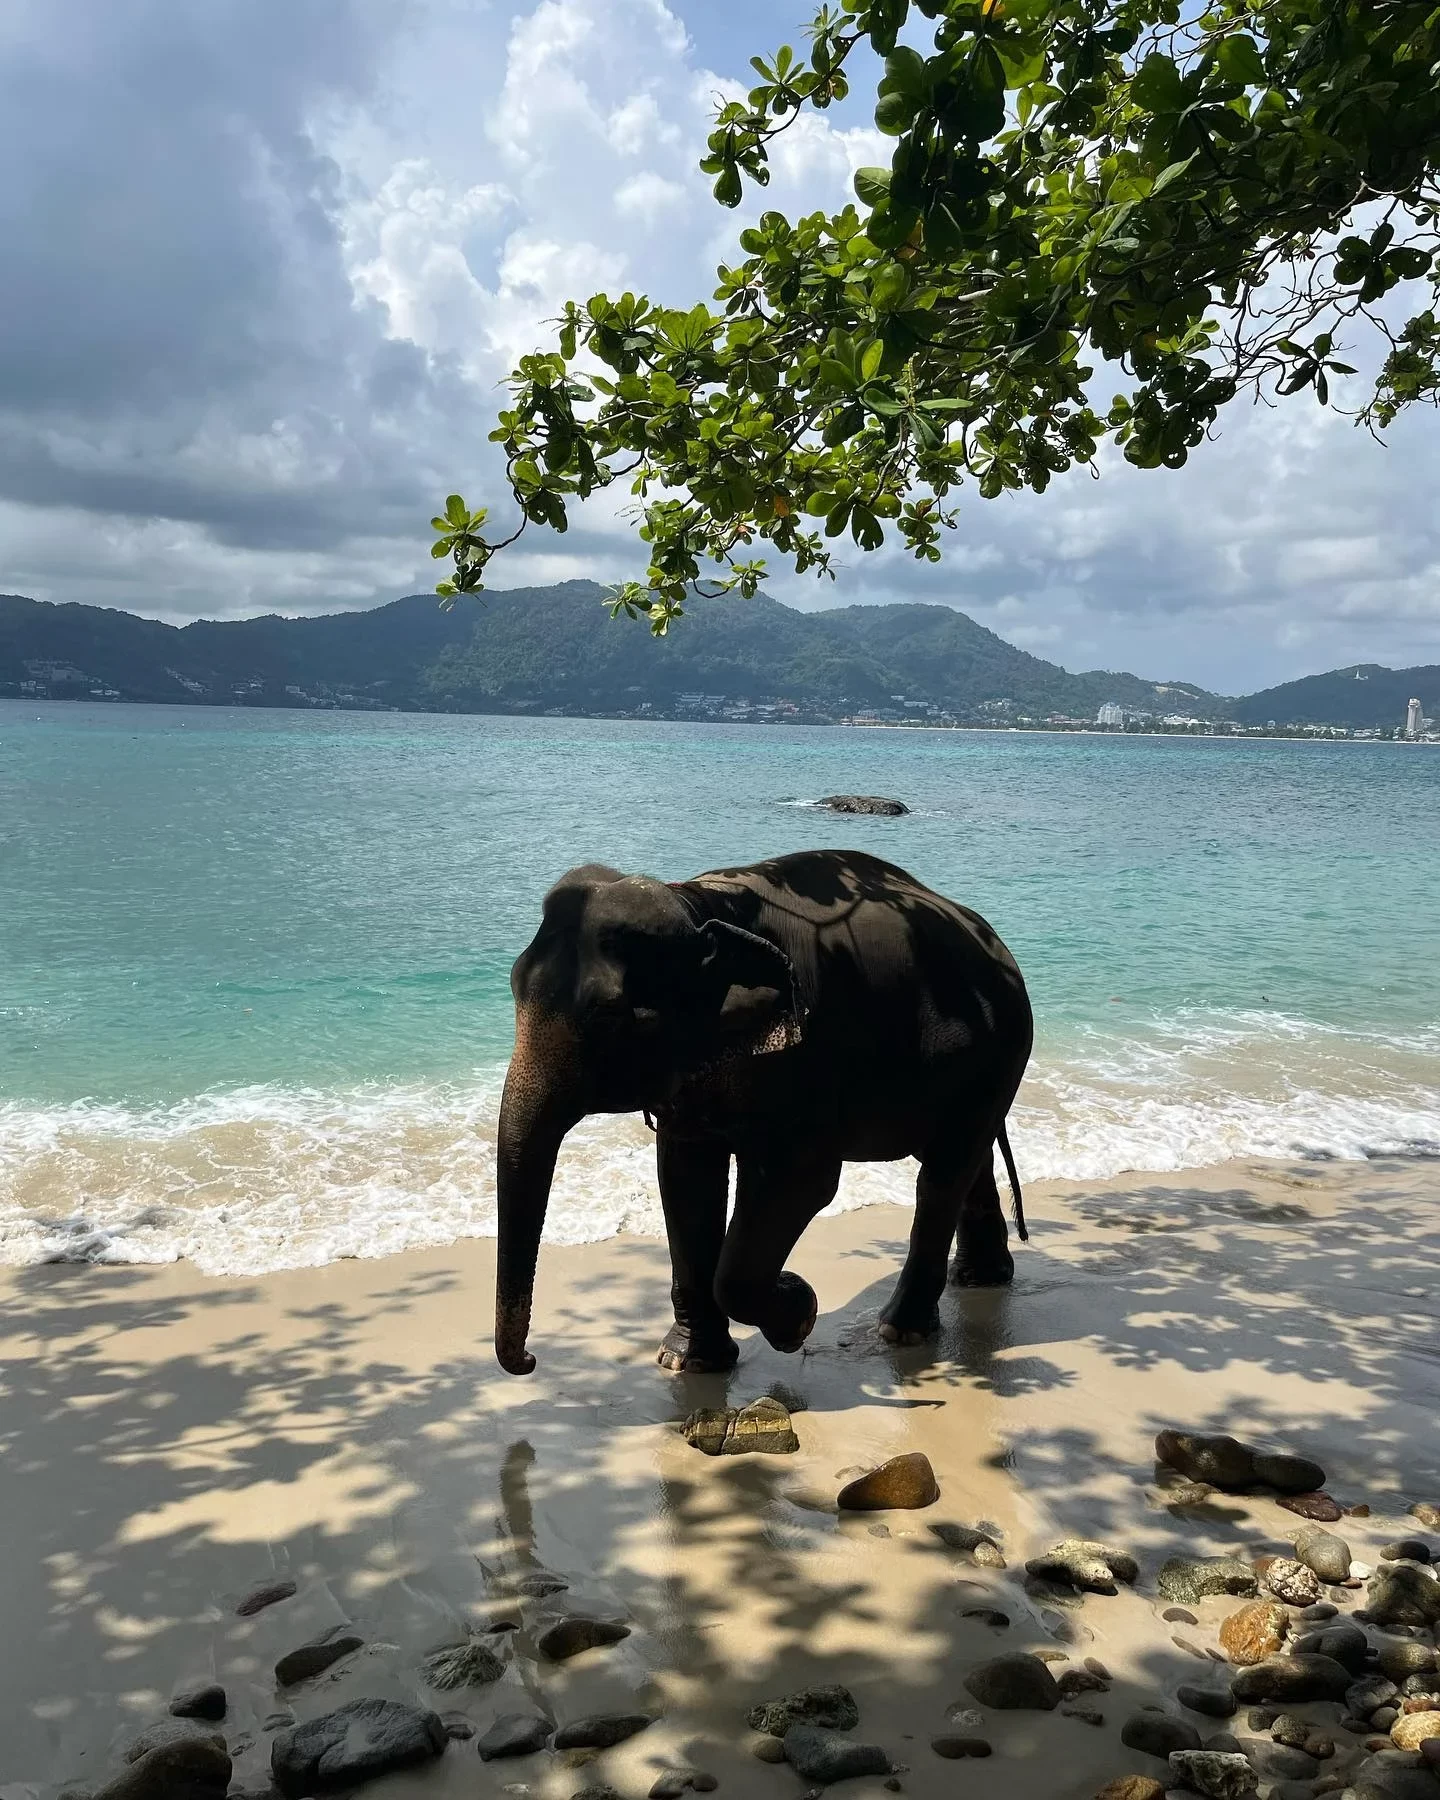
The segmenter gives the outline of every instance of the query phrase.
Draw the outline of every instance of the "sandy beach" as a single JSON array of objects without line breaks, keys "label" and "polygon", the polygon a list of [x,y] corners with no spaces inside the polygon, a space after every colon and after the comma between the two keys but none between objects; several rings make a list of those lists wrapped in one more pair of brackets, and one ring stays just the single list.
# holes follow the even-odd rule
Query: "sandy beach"
[{"label": "sandy beach", "polygon": [[[641,1797],[668,1766],[710,1770],[728,1794],[797,1796],[807,1784],[754,1758],[744,1715],[756,1703],[817,1682],[844,1682],[860,1704],[859,1738],[885,1746],[905,1794],[1085,1800],[1116,1775],[1163,1770],[1118,1740],[1125,1718],[1188,1681],[1224,1679],[1206,1655],[1232,1599],[1201,1602],[1193,1628],[1163,1622],[1153,1576],[1165,1557],[1283,1552],[1301,1522],[1268,1498],[1242,1497],[1173,1510],[1157,1488],[1152,1439],[1166,1425],[1223,1432],[1315,1457],[1339,1503],[1372,1509],[1333,1527],[1370,1564],[1386,1541],[1416,1531],[1411,1504],[1440,1500],[1440,1162],[1243,1162],[1177,1175],[1036,1186],[1013,1291],[947,1294],[940,1340],[919,1350],[887,1350],[873,1326],[901,1258],[907,1213],[877,1206],[815,1224],[791,1261],[817,1287],[823,1312],[805,1353],[784,1358],[751,1336],[731,1377],[672,1378],[653,1364],[669,1308],[665,1245],[638,1237],[542,1253],[529,1380],[501,1375],[489,1351],[494,1245],[487,1241],[247,1280],[205,1278],[190,1265],[14,1269],[1,1282],[0,1482],[7,1539],[0,1638],[0,1797],[102,1786],[187,1677],[222,1682],[235,1791],[265,1792],[273,1731],[365,1695],[413,1701],[486,1727],[500,1713],[538,1709],[556,1722],[606,1710],[653,1713],[657,1723],[591,1763],[553,1752],[487,1764],[460,1738],[430,1767],[376,1783],[375,1795],[526,1793],[548,1800],[603,1786]],[[1100,1658],[1113,1678],[1098,1726],[1064,1714],[977,1709],[961,1682],[978,1661],[1021,1648]],[[1024,1560],[1066,1536],[1104,1538],[1139,1559],[1138,1584],[1061,1609],[1024,1591]],[[707,1458],[676,1429],[694,1407],[743,1404],[773,1389],[793,1406],[797,1455]],[[850,1475],[917,1448],[931,1457],[942,1497],[925,1511],[840,1516],[834,1495]],[[500,1624],[501,1680],[442,1694],[421,1679],[423,1656],[475,1628]],[[364,1645],[315,1680],[277,1690],[275,1660],[328,1627],[348,1622]],[[564,1613],[625,1621],[632,1635],[561,1664],[540,1658],[536,1638]],[[928,1529],[945,1521],[993,1528],[1009,1566],[976,1568]],[[956,1765],[929,1748],[947,1730],[985,1736],[994,1755]],[[238,1599],[270,1577],[293,1579],[295,1596],[242,1619]],[[544,1570],[569,1586],[542,1598],[516,1598],[520,1578]],[[876,1776],[839,1790],[870,1800],[887,1791]]]}]

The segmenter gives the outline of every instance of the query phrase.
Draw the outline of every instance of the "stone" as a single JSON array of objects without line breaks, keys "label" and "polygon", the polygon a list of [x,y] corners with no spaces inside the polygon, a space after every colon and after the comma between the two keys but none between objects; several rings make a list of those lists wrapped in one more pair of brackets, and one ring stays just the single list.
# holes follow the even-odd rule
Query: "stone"
[{"label": "stone", "polygon": [[394,1700],[369,1698],[354,1700],[332,1712],[300,1724],[278,1735],[272,1742],[271,1767],[275,1784],[288,1800],[298,1800],[325,1791],[349,1787],[393,1771],[419,1765],[441,1755],[448,1740],[444,1724],[434,1712]]},{"label": "stone", "polygon": [[1335,1522],[1344,1516],[1343,1510],[1333,1498],[1325,1493],[1316,1492],[1283,1497],[1278,1502],[1279,1506],[1303,1518],[1318,1522]]},{"label": "stone", "polygon": [[999,1569],[1006,1569],[1006,1560],[1001,1550],[991,1543],[981,1543],[975,1547],[972,1559],[977,1566]]},{"label": "stone", "polygon": [[518,1597],[542,1599],[568,1590],[570,1583],[561,1576],[545,1570],[538,1570],[525,1573],[507,1584],[506,1591]]},{"label": "stone", "polygon": [[852,1730],[859,1724],[859,1709],[850,1691],[841,1685],[833,1684],[801,1690],[791,1695],[756,1705],[746,1717],[750,1729],[782,1739],[794,1724],[809,1724],[828,1730]]},{"label": "stone", "polygon": [[879,1467],[847,1484],[836,1497],[841,1510],[870,1511],[894,1509],[919,1509],[935,1503],[941,1495],[928,1457],[922,1452],[911,1452],[890,1459]]},{"label": "stone", "polygon": [[1240,1701],[1277,1701],[1287,1705],[1315,1701],[1341,1701],[1352,1682],[1352,1675],[1344,1666],[1325,1656],[1306,1655],[1284,1658],[1276,1657],[1238,1671],[1232,1682],[1232,1691]]},{"label": "stone", "polygon": [[1250,1597],[1257,1592],[1257,1576],[1249,1565],[1233,1557],[1194,1559],[1173,1557],[1163,1564],[1157,1577],[1157,1590],[1161,1597],[1189,1606],[1211,1596],[1229,1594]]},{"label": "stone", "polygon": [[448,1737],[452,1741],[467,1741],[476,1735],[475,1723],[462,1713],[450,1712],[440,1715]]},{"label": "stone", "polygon": [[1440,1580],[1426,1570],[1409,1563],[1389,1562],[1380,1567],[1368,1583],[1366,1609],[1369,1616],[1375,1623],[1385,1625],[1433,1625],[1440,1620]]},{"label": "stone", "polygon": [[608,1713],[583,1716],[559,1728],[554,1735],[554,1749],[561,1750],[590,1748],[608,1749],[636,1735],[653,1723],[652,1715]]},{"label": "stone", "polygon": [[1133,1584],[1138,1575],[1138,1565],[1132,1556],[1104,1544],[1088,1540],[1068,1539],[1059,1543],[1043,1555],[1026,1561],[1025,1568],[1030,1575],[1086,1591],[1113,1596],[1118,1591],[1117,1583]]},{"label": "stone", "polygon": [[1244,1800],[1257,1793],[1255,1775],[1246,1757],[1240,1754],[1196,1750],[1173,1752],[1169,1758],[1170,1767],[1192,1790],[1210,1800]]},{"label": "stone", "polygon": [[156,1744],[136,1759],[128,1761],[123,1771],[95,1791],[94,1800],[220,1800],[226,1793],[232,1774],[232,1762],[223,1740],[212,1735],[190,1732]]},{"label": "stone", "polygon": [[543,1656],[554,1662],[566,1661],[591,1649],[611,1646],[624,1640],[631,1634],[630,1627],[620,1622],[599,1620],[571,1615],[560,1620],[540,1635],[537,1646]]},{"label": "stone", "polygon": [[1256,1451],[1253,1460],[1253,1479],[1256,1484],[1273,1489],[1286,1496],[1306,1496],[1322,1488],[1326,1478],[1324,1470],[1311,1460],[1287,1453],[1268,1453]]},{"label": "stone", "polygon": [[1428,1737],[1420,1746],[1420,1754],[1424,1765],[1440,1775],[1440,1741]]},{"label": "stone", "polygon": [[1242,1748],[1239,1741],[1232,1733],[1223,1731],[1212,1734],[1202,1741],[1202,1749],[1213,1752],[1226,1753],[1240,1753]]},{"label": "stone", "polygon": [[1265,1732],[1271,1729],[1277,1716],[1273,1709],[1263,1708],[1251,1708],[1247,1714],[1247,1727],[1253,1732]]},{"label": "stone", "polygon": [[227,1696],[223,1686],[213,1681],[200,1680],[185,1684],[176,1690],[169,1704],[169,1712],[177,1718],[216,1721],[224,1719],[227,1709]]},{"label": "stone", "polygon": [[931,1749],[937,1755],[948,1760],[989,1757],[992,1753],[992,1745],[983,1738],[960,1736],[940,1736],[931,1740]]},{"label": "stone", "polygon": [[363,1647],[364,1640],[354,1633],[348,1625],[339,1625],[300,1646],[280,1658],[275,1665],[274,1674],[278,1685],[287,1686],[312,1678],[330,1668],[335,1663]]},{"label": "stone", "polygon": [[889,1774],[891,1765],[888,1753],[880,1746],[859,1742],[843,1733],[805,1724],[795,1724],[787,1731],[783,1740],[786,1761],[803,1777],[825,1785],[860,1776]]},{"label": "stone", "polygon": [[1344,1702],[1347,1712],[1359,1719],[1369,1719],[1379,1708],[1392,1704],[1398,1691],[1394,1681],[1382,1674],[1365,1677],[1355,1682],[1345,1693]]},{"label": "stone", "polygon": [[1398,1749],[1410,1751],[1418,1750],[1421,1744],[1427,1740],[1440,1739],[1440,1710],[1403,1713],[1397,1717],[1390,1731],[1391,1740]]},{"label": "stone", "polygon": [[1146,1490],[1147,1497],[1155,1503],[1174,1511],[1206,1505],[1215,1491],[1209,1484],[1181,1479],[1169,1481],[1160,1487]]},{"label": "stone", "polygon": [[1400,1715],[1400,1707],[1393,1705],[1379,1707],[1370,1717],[1370,1727],[1375,1730],[1388,1733]]},{"label": "stone", "polygon": [[1289,1626],[1289,1615],[1283,1606],[1268,1600],[1256,1600],[1227,1616],[1219,1627],[1219,1642],[1231,1663],[1241,1666],[1251,1666],[1279,1653]]},{"label": "stone", "polygon": [[983,1706],[1001,1710],[1054,1710],[1060,1702],[1060,1690],[1048,1666],[1036,1656],[1021,1652],[1001,1656],[980,1664],[965,1677],[963,1684],[971,1696]]},{"label": "stone", "polygon": [[1161,1616],[1164,1621],[1197,1626],[1200,1622],[1194,1613],[1183,1607],[1174,1606],[1165,1609]]},{"label": "stone", "polygon": [[1105,1720],[1104,1712],[1093,1705],[1076,1702],[1063,1705],[1060,1710],[1063,1716],[1096,1728],[1103,1727]]},{"label": "stone", "polygon": [[947,1547],[968,1555],[973,1561],[981,1562],[981,1550],[993,1551],[993,1558],[986,1558],[982,1566],[1005,1567],[1005,1559],[998,1545],[990,1535],[978,1529],[951,1522],[931,1523],[927,1528],[937,1539]]},{"label": "stone", "polygon": [[1402,1683],[1414,1674],[1427,1675],[1437,1669],[1437,1652],[1429,1646],[1413,1639],[1399,1639],[1382,1643],[1379,1648],[1378,1661],[1381,1672],[1393,1682]]},{"label": "stone", "polygon": [[1322,1623],[1337,1617],[1338,1609],[1332,1602],[1320,1601],[1305,1607],[1300,1614],[1301,1621],[1307,1624]]},{"label": "stone", "polygon": [[1063,1671],[1057,1677],[1057,1685],[1062,1701],[1071,1699],[1082,1693],[1091,1692],[1105,1693],[1110,1691],[1109,1679],[1087,1668],[1074,1667]]},{"label": "stone", "polygon": [[256,1585],[240,1599],[234,1609],[237,1616],[249,1617],[268,1607],[295,1595],[298,1590],[296,1582],[288,1578],[273,1578]]},{"label": "stone", "polygon": [[779,1400],[767,1395],[740,1409],[701,1409],[687,1416],[681,1431],[690,1445],[711,1456],[753,1453],[779,1455],[797,1453],[800,1443],[793,1429],[790,1412]]},{"label": "stone", "polygon": [[1405,1560],[1428,1564],[1432,1561],[1432,1553],[1429,1545],[1424,1540],[1413,1538],[1396,1541],[1381,1548],[1379,1555],[1382,1560]]},{"label": "stone", "polygon": [[1206,1716],[1221,1719],[1232,1717],[1238,1709],[1238,1703],[1229,1689],[1212,1689],[1183,1683],[1177,1690],[1177,1699],[1182,1706]]},{"label": "stone", "polygon": [[1281,1781],[1272,1785],[1269,1790],[1269,1800],[1315,1800],[1318,1790],[1314,1783],[1303,1781]]},{"label": "stone", "polygon": [[1369,1653],[1368,1641],[1359,1627],[1344,1623],[1306,1634],[1292,1641],[1292,1654],[1317,1654],[1329,1656],[1349,1669],[1353,1676],[1358,1676],[1366,1666]]},{"label": "stone", "polygon": [[891,817],[908,815],[911,810],[906,804],[896,799],[878,796],[844,795],[832,795],[817,801],[818,806],[837,813],[871,815]]},{"label": "stone", "polygon": [[1435,1800],[1435,1778],[1422,1767],[1418,1757],[1397,1751],[1387,1745],[1379,1753],[1371,1755],[1356,1768],[1351,1777],[1352,1789],[1358,1800]]},{"label": "stone", "polygon": [[712,1792],[718,1785],[717,1778],[705,1771],[689,1768],[677,1768],[664,1771],[649,1790],[650,1800],[676,1800],[687,1792]]},{"label": "stone", "polygon": [[1199,1750],[1201,1746],[1200,1733],[1189,1722],[1162,1711],[1145,1709],[1132,1715],[1121,1728],[1120,1739],[1125,1747],[1166,1761],[1173,1752]]},{"label": "stone", "polygon": [[783,1739],[772,1735],[767,1735],[761,1737],[751,1745],[751,1752],[757,1759],[767,1763],[776,1764],[783,1763],[785,1759]]},{"label": "stone", "polygon": [[123,1760],[127,1763],[135,1763],[158,1748],[167,1747],[173,1744],[201,1741],[226,1749],[225,1739],[222,1733],[215,1731],[202,1722],[167,1718],[148,1727],[124,1750]]},{"label": "stone", "polygon": [[1149,1776],[1139,1775],[1128,1775],[1116,1779],[1097,1792],[1094,1800],[1165,1800],[1165,1785]]},{"label": "stone", "polygon": [[1270,1780],[1284,1779],[1313,1780],[1319,1773],[1317,1760],[1300,1748],[1285,1743],[1273,1742],[1256,1744],[1252,1749],[1252,1765],[1258,1773]]},{"label": "stone", "polygon": [[977,1619],[995,1629],[1007,1629],[1011,1622],[1008,1615],[998,1610],[990,1608],[967,1608],[962,1611],[961,1617]]},{"label": "stone", "polygon": [[1317,1575],[1322,1581],[1334,1583],[1342,1582],[1349,1577],[1352,1555],[1349,1545],[1338,1536],[1320,1529],[1311,1529],[1298,1532],[1295,1542],[1296,1557]]},{"label": "stone", "polygon": [[537,1714],[507,1713],[497,1717],[478,1741],[478,1755],[485,1762],[532,1754],[546,1748],[554,1727],[549,1721]]},{"label": "stone", "polygon": [[1316,1602],[1321,1594],[1320,1580],[1314,1571],[1298,1559],[1276,1558],[1270,1562],[1264,1573],[1263,1582],[1266,1591],[1290,1605],[1303,1608]]},{"label": "stone", "polygon": [[1440,1504],[1425,1502],[1418,1502],[1409,1507],[1409,1515],[1428,1529],[1440,1529]]},{"label": "stone", "polygon": [[438,1689],[448,1691],[470,1686],[483,1686],[498,1680],[504,1672],[505,1664],[492,1648],[479,1637],[472,1634],[459,1644],[446,1646],[426,1656],[421,1665],[422,1676],[428,1684]]},{"label": "stone", "polygon": [[1174,1430],[1164,1430],[1157,1435],[1154,1446],[1157,1459],[1192,1480],[1234,1492],[1250,1485],[1254,1479],[1254,1452],[1230,1436],[1193,1434]]}]

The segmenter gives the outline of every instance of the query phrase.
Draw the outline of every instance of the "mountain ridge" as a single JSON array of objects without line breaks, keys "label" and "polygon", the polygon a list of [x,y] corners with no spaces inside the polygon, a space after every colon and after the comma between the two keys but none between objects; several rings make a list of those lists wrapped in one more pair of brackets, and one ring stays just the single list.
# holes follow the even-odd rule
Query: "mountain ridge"
[{"label": "mountain ridge", "polygon": [[[171,625],[113,609],[0,595],[0,695],[122,699],[165,703],[336,706],[434,711],[736,717],[736,708],[805,721],[854,716],[933,719],[969,724],[1091,720],[1107,701],[1151,717],[1177,714],[1256,724],[1326,722],[1367,727],[1403,721],[1407,683],[1431,712],[1440,711],[1440,667],[1395,671],[1376,665],[1313,676],[1232,700],[1183,681],[1153,682],[1121,670],[1071,672],[1017,647],[960,611],[942,604],[907,603],[803,613],[768,598],[697,602],[668,638],[654,641],[642,626],[609,620],[598,584],[576,580],[545,588],[493,591],[478,605],[441,612],[432,594],[409,595],[364,611]],[[1343,706],[1346,716],[1319,716],[1323,705]]]}]

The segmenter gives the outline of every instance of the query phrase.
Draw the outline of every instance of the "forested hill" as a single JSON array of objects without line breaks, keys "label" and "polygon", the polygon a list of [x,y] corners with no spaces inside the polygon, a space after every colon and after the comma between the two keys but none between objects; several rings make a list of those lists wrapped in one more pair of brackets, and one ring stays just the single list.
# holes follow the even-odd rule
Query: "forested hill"
[{"label": "forested hill", "polygon": [[767,598],[699,603],[668,639],[655,641],[642,624],[610,620],[595,584],[574,582],[548,588],[493,593],[444,615],[431,595],[410,596],[374,610],[300,619],[199,622],[178,628],[112,610],[0,597],[0,695],[27,692],[88,698],[96,688],[127,700],[269,705],[358,704],[445,711],[704,712],[743,700],[794,705],[804,716],[836,716],[860,710],[902,711],[906,702],[971,720],[1062,714],[1090,718],[1106,700],[1149,710],[1218,712],[1224,703],[1188,684],[1157,685],[1126,674],[1069,672],[1018,649],[957,611],[943,606],[875,606],[804,615]]},{"label": "forested hill", "polygon": [[1114,671],[1074,674],[1018,649],[958,611],[939,605],[864,606],[806,615],[766,598],[698,603],[667,639],[655,641],[643,624],[610,620],[596,584],[573,582],[547,588],[496,592],[442,614],[432,594],[412,595],[376,609],[307,619],[264,618],[173,626],[107,609],[0,596],[0,696],[101,697],[176,703],[394,707],[407,710],[733,716],[741,703],[778,705],[790,716],[833,719],[865,710],[891,716],[943,716],[970,723],[1093,717],[1106,701],[1140,713],[1368,727],[1400,725],[1412,694],[1431,715],[1440,713],[1440,667],[1394,671],[1371,665],[1308,678],[1231,702],[1183,682],[1157,683]]}]

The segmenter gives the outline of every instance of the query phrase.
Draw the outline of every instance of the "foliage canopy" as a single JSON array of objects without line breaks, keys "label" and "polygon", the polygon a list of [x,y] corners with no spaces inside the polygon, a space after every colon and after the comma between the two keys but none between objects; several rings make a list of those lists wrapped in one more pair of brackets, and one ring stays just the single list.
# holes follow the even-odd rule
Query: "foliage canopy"
[{"label": "foliage canopy", "polygon": [[[553,347],[522,359],[496,430],[521,525],[501,543],[484,537],[486,514],[451,496],[433,550],[456,565],[443,596],[480,589],[488,559],[532,522],[565,531],[569,503],[625,479],[638,499],[648,578],[619,589],[614,605],[664,631],[706,569],[719,566],[711,587],[753,593],[766,568],[752,553],[765,542],[798,570],[830,571],[831,545],[844,534],[869,551],[895,533],[918,558],[938,561],[956,490],[971,482],[983,498],[1047,482],[1112,439],[1140,467],[1180,467],[1237,395],[1308,395],[1327,405],[1347,333],[1378,340],[1380,373],[1356,417],[1380,429],[1407,403],[1440,395],[1440,7],[1418,0],[1216,0],[1206,10],[1178,0],[875,0],[817,13],[805,57],[788,48],[753,63],[759,84],[719,110],[703,166],[726,207],[768,181],[768,146],[808,108],[826,109],[848,94],[847,63],[864,40],[885,60],[874,120],[895,143],[891,166],[857,173],[855,206],[791,220],[772,210],[739,236],[739,259],[721,268],[714,303],[677,311],[631,293],[565,305]],[[1095,358],[1124,388],[1107,406],[1094,398]]]}]

